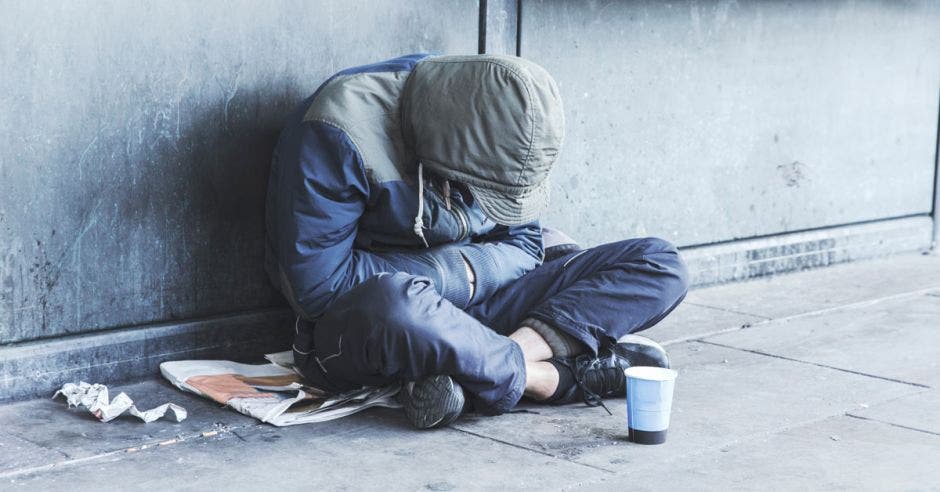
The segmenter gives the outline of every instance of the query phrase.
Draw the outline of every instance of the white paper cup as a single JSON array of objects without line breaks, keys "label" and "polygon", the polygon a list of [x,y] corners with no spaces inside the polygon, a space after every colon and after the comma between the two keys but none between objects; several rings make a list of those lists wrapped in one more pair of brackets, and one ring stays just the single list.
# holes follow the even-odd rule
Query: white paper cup
[{"label": "white paper cup", "polygon": [[626,399],[629,437],[632,442],[643,444],[660,444],[665,442],[670,418],[672,400],[675,381],[678,373],[674,370],[658,367],[636,366],[628,368],[624,371],[626,378]]}]

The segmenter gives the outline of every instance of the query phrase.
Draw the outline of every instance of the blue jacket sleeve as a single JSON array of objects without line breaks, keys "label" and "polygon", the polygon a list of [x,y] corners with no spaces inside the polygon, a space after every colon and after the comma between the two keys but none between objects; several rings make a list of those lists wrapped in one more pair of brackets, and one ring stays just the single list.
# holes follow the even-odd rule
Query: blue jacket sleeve
[{"label": "blue jacket sleeve", "polygon": [[359,155],[345,133],[334,127],[320,123],[304,123],[287,129],[275,153],[278,183],[273,187],[278,193],[274,207],[274,231],[277,265],[282,291],[301,314],[310,319],[317,319],[334,299],[368,278],[382,272],[406,271],[413,274],[430,277],[441,294],[456,305],[464,308],[469,302],[469,283],[458,245],[439,246],[416,253],[376,253],[354,248],[358,220],[364,211],[369,191],[369,185]]},{"label": "blue jacket sleeve", "polygon": [[478,239],[479,242],[465,245],[461,248],[461,252],[473,268],[476,278],[476,289],[471,304],[482,302],[508,283],[520,277],[541,264],[543,257],[543,247],[540,223],[535,221],[527,224],[516,226],[497,226],[488,234]]}]

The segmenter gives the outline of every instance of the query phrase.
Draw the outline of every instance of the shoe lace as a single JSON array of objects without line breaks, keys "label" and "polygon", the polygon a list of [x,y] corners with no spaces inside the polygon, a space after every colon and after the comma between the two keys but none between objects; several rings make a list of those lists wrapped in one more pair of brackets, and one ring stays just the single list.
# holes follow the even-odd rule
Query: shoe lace
[{"label": "shoe lace", "polygon": [[[612,413],[604,402],[601,395],[606,394],[614,389],[616,378],[616,368],[605,368],[601,367],[601,360],[595,356],[588,363],[573,371],[575,382],[581,390],[585,404],[592,407],[601,406],[610,416]],[[600,393],[596,392],[591,388],[600,388]]]}]

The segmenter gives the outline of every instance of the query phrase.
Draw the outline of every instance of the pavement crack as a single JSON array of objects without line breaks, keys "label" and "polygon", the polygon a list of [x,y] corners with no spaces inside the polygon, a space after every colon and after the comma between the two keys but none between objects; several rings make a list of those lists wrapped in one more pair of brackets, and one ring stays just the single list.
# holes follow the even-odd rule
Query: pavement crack
[{"label": "pavement crack", "polygon": [[940,297],[940,293],[934,292],[939,287],[934,286],[926,288],[896,294],[888,296],[870,299],[847,304],[842,304],[776,318],[699,303],[687,301],[683,303],[704,308],[761,318],[753,323],[747,322],[739,325],[660,342],[664,345],[670,345],[683,342],[702,341],[707,338],[746,329],[750,329],[788,322],[806,317],[821,315],[840,310],[870,306],[881,302],[923,295]]},{"label": "pavement crack", "polygon": [[736,314],[760,318],[764,320],[770,320],[774,318],[767,316],[723,307],[706,304],[699,303],[691,301],[684,301],[684,304],[710,309]]},{"label": "pavement crack", "polygon": [[903,384],[920,388],[931,389],[931,386],[873,374],[853,370],[810,361],[788,357],[780,355],[752,349],[747,349],[705,340],[697,340],[698,343],[706,344],[759,355],[820,367],[866,377],[897,383]]},{"label": "pavement crack", "polygon": [[232,433],[237,430],[255,425],[253,422],[245,425],[227,427],[223,429],[214,429],[207,431],[196,431],[183,434],[169,440],[151,440],[135,446],[130,446],[79,458],[68,457],[68,459],[47,464],[16,469],[0,471],[0,479],[8,479],[25,475],[36,474],[56,470],[62,468],[75,466],[109,457],[126,455],[140,451],[164,448],[169,444],[181,443],[198,439],[205,439],[216,435]]},{"label": "pavement crack", "polygon": [[18,439],[43,449],[47,450],[52,451],[62,456],[67,459],[73,458],[67,453],[61,450],[56,448],[50,447],[42,443],[26,437],[20,434],[16,433],[10,433],[9,435],[14,438]]},{"label": "pavement crack", "polygon": [[928,434],[936,436],[940,436],[940,432],[937,432],[903,425],[869,417],[867,417],[850,413],[845,413],[845,416],[856,419],[880,423],[891,426],[904,429]]},{"label": "pavement crack", "polygon": [[742,325],[740,326],[734,326],[729,328],[725,328],[712,331],[664,341],[660,342],[662,346],[667,346],[685,342],[692,342],[701,341],[702,339],[722,334],[734,332],[749,328],[753,325]]},{"label": "pavement crack", "polygon": [[456,431],[509,446],[526,451],[532,452],[552,458],[561,460],[607,473],[614,474],[616,473],[612,470],[572,460],[568,458],[518,444],[467,430],[451,426],[447,427]]},{"label": "pavement crack", "polygon": [[928,287],[894,294],[886,296],[873,298],[844,304],[838,304],[818,309],[772,319],[759,323],[762,325],[770,323],[782,322],[825,314],[832,312],[843,310],[848,310],[870,306],[884,302],[889,301],[924,295],[929,295],[938,289],[938,285],[933,285]]},{"label": "pavement crack", "polygon": [[811,317],[830,313],[835,311],[865,307],[888,301],[923,295],[934,297],[940,297],[940,292],[936,292],[940,286],[935,285],[924,288],[850,303],[831,306],[775,318],[741,311],[688,301],[684,301],[685,304],[724,311],[732,313],[762,318],[758,321],[739,326],[722,329],[707,333],[694,335],[664,342],[663,345],[689,341],[702,341],[706,338],[740,330],[767,326],[773,324],[783,323],[807,317]]},{"label": "pavement crack", "polygon": [[[834,418],[838,418],[848,415],[843,411],[842,413],[831,413],[762,431],[758,431],[725,441],[717,442],[697,450],[660,461],[649,463],[637,463],[631,473],[646,472],[664,464],[668,466],[712,453],[718,452],[722,449],[730,448],[736,446],[742,446],[770,439],[798,429],[805,428]],[[587,486],[593,485],[605,481],[607,477],[581,483],[575,486],[565,486],[562,490],[572,490],[577,489],[582,490]],[[613,473],[620,478],[625,476],[621,473]],[[593,487],[587,487],[590,491]]]}]

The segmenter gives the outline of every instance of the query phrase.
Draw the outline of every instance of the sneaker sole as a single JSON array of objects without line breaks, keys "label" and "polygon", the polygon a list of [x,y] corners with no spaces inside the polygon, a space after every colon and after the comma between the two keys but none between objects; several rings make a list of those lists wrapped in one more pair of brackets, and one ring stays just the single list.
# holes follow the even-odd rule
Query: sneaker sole
[{"label": "sneaker sole", "polygon": [[618,339],[617,344],[626,358],[631,361],[631,366],[648,366],[669,368],[670,366],[668,355],[665,349],[658,343],[646,337],[638,335],[628,334]]},{"label": "sneaker sole", "polygon": [[427,429],[445,426],[456,420],[460,415],[465,403],[465,398],[461,387],[449,376],[440,375],[427,378],[415,384],[412,392],[403,394],[402,402],[405,414],[409,421],[418,429]]}]

